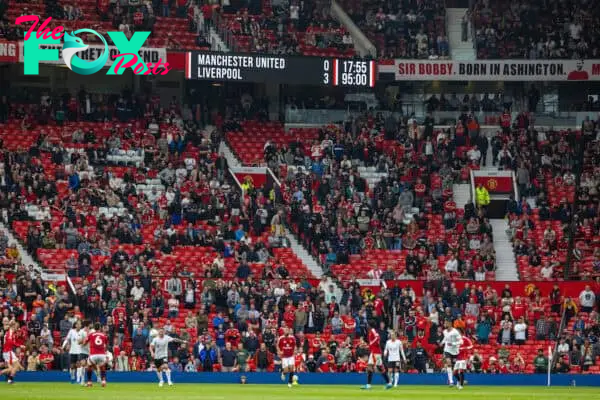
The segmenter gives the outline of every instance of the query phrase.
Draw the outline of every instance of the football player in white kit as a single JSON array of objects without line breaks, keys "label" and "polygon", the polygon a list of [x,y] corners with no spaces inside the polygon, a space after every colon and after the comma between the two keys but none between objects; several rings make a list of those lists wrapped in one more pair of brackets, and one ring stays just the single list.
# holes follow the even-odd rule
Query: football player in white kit
[{"label": "football player in white kit", "polygon": [[81,328],[81,321],[76,321],[74,327],[70,329],[62,344],[62,348],[69,351],[70,367],[70,375],[71,383],[81,383],[84,377],[83,368],[83,363],[81,343],[84,338],[84,334]]},{"label": "football player in white kit", "polygon": [[167,378],[167,382],[169,386],[173,385],[171,378],[171,371],[168,366],[168,346],[170,342],[186,343],[188,342],[173,338],[165,334],[164,328],[160,328],[157,335],[150,344],[150,352],[155,364],[157,371],[157,375],[159,379],[159,387],[163,387],[164,383],[162,373],[164,371]]},{"label": "football player in white kit", "polygon": [[384,355],[387,359],[388,369],[390,376],[390,382],[393,378],[393,386],[397,388],[400,373],[401,365],[401,356],[403,362],[406,363],[406,358],[405,353],[403,347],[402,341],[398,339],[396,334],[393,330],[390,333],[390,338],[387,340],[384,351]]},{"label": "football player in white kit", "polygon": [[443,332],[444,337],[441,343],[444,345],[444,356],[446,359],[446,367],[448,378],[448,385],[454,388],[453,371],[453,367],[456,361],[460,351],[460,347],[462,343],[462,337],[459,331],[452,326],[452,321],[446,320],[445,325],[446,329]]}]

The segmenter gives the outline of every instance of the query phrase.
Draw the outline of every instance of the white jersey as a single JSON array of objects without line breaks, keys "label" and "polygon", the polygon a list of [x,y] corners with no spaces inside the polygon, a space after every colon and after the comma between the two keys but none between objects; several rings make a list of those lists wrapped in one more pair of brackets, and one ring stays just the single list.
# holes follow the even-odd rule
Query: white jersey
[{"label": "white jersey", "polygon": [[163,359],[168,358],[168,347],[169,343],[175,340],[166,334],[163,338],[156,337],[152,340],[151,345],[154,350],[154,359]]},{"label": "white jersey", "polygon": [[64,345],[68,343],[70,347],[69,354],[74,355],[82,354],[83,352],[82,345],[79,343],[85,338],[85,334],[82,329],[78,331],[75,329],[71,329],[68,333],[67,337],[65,338]]},{"label": "white jersey", "polygon": [[[89,343],[85,343],[84,345],[81,345],[81,350],[80,354],[89,355]],[[82,341],[83,340],[87,339],[87,337],[91,332],[89,331],[81,330],[82,337]]]},{"label": "white jersey", "polygon": [[458,355],[460,350],[460,346],[462,342],[462,337],[458,330],[454,328],[450,328],[452,329],[447,329],[443,331],[444,337],[441,344],[444,344],[444,352],[453,355]]},{"label": "white jersey", "polygon": [[395,340],[387,340],[385,347],[384,354],[386,354],[388,362],[397,362],[401,361],[401,357],[402,355],[402,360],[406,360],[402,342],[397,339]]}]

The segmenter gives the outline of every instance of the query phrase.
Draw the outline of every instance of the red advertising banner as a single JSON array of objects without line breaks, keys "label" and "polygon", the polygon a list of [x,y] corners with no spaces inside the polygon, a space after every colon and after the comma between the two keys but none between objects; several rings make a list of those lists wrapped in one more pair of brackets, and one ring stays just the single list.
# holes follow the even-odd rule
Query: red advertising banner
[{"label": "red advertising banner", "polygon": [[0,40],[0,62],[5,63],[17,63],[19,60],[19,46],[18,42],[10,41]]},{"label": "red advertising banner", "polygon": [[489,193],[500,193],[504,194],[513,192],[513,184],[512,177],[508,176],[475,176],[474,181],[476,186],[481,183],[487,189]]}]

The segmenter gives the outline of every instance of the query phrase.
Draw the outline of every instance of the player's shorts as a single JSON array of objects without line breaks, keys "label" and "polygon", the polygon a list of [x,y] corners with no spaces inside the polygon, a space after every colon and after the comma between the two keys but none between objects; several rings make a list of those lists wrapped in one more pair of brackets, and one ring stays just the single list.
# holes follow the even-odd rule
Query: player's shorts
[{"label": "player's shorts", "polygon": [[444,356],[445,358],[450,360],[453,365],[456,362],[458,355],[451,354],[447,352],[444,352]]},{"label": "player's shorts", "polygon": [[70,365],[72,366],[76,364],[80,361],[85,361],[87,358],[88,360],[88,355],[84,354],[70,354]]},{"label": "player's shorts", "polygon": [[283,369],[291,368],[295,368],[295,357],[293,356],[291,357],[285,357],[281,359],[281,365]]},{"label": "player's shorts", "polygon": [[154,359],[154,363],[156,368],[158,369],[164,365],[168,364],[168,359],[166,358],[160,358],[158,359]]},{"label": "player's shorts", "polygon": [[107,358],[106,354],[95,354],[90,356],[89,355],[89,360],[92,364],[97,365],[103,364],[107,362]]},{"label": "player's shorts", "polygon": [[387,364],[387,368],[390,369],[394,368],[399,369],[401,368],[401,362],[399,361],[390,361],[388,360]]},{"label": "player's shorts", "polygon": [[2,353],[2,357],[5,363],[6,363],[10,366],[11,365],[16,361],[18,360],[18,359],[13,351],[8,351],[10,352],[4,352]]},{"label": "player's shorts", "polygon": [[454,364],[453,370],[466,370],[467,368],[467,361],[465,360],[457,360]]},{"label": "player's shorts", "polygon": [[381,354],[378,354],[370,353],[368,360],[368,365],[370,365],[381,366],[383,363],[383,359]]}]

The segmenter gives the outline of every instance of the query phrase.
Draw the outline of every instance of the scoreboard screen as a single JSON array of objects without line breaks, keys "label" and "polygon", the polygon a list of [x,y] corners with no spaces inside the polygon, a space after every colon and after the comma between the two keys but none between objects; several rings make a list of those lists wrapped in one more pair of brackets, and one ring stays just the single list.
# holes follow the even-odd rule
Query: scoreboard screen
[{"label": "scoreboard screen", "polygon": [[187,52],[185,72],[187,79],[236,82],[291,84],[317,86],[367,87],[375,87],[377,69],[375,61],[340,58],[296,56],[267,55],[246,53],[198,52]]}]

